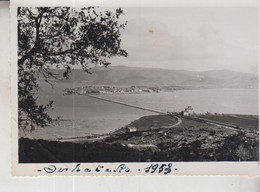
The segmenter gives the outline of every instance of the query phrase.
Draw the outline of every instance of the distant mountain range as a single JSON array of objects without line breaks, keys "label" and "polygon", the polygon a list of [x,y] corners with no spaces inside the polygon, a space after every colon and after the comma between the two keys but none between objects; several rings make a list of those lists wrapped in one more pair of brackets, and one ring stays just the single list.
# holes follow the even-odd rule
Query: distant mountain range
[{"label": "distant mountain range", "polygon": [[98,67],[94,68],[93,74],[89,74],[79,69],[75,69],[71,74],[69,79],[64,81],[71,82],[84,82],[91,85],[102,85],[133,86],[131,85],[140,86],[178,86],[196,88],[258,88],[258,75],[249,73],[229,71],[227,70],[213,70],[201,72],[197,72],[184,70],[172,70],[152,68],[124,67],[126,66],[109,66],[108,68]]}]

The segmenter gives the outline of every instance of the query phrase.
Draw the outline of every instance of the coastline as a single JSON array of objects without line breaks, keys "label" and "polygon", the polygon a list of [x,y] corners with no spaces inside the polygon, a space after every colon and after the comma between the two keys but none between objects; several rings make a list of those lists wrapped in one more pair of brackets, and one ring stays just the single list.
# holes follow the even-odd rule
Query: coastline
[{"label": "coastline", "polygon": [[[237,115],[239,116],[220,114],[222,115],[202,115],[205,117],[224,121],[239,118],[241,128],[237,129],[228,129],[214,125],[207,124],[202,122],[196,122],[189,119],[183,118],[181,124],[176,127],[170,128],[170,124],[176,124],[175,120],[166,115],[160,115],[146,116],[139,119],[112,133],[86,138],[77,138],[69,140],[52,141],[40,140],[29,140],[24,138],[20,138],[19,147],[20,153],[25,155],[20,155],[20,162],[27,163],[34,161],[41,161],[40,159],[35,160],[35,157],[41,156],[42,150],[35,143],[39,142],[42,146],[50,151],[56,150],[59,153],[53,156],[59,156],[59,161],[64,162],[99,162],[101,156],[103,161],[115,161],[137,162],[162,161],[257,161],[259,158],[257,153],[259,148],[258,116],[246,115]],[[63,146],[77,147],[79,151],[72,152],[78,157],[73,159],[69,158],[69,150]],[[35,154],[26,152],[20,150],[29,147],[31,144],[35,150]],[[99,153],[96,150],[92,151],[94,146],[98,146]],[[54,159],[43,158],[48,162],[52,162]],[[109,154],[118,154],[113,156],[114,160],[111,160]],[[132,158],[126,159],[122,157],[122,154],[127,157],[132,156]],[[134,127],[136,128],[132,133],[129,127]],[[103,156],[104,149],[108,156]],[[91,160],[86,154],[91,155]],[[246,129],[245,125],[248,125]]]}]

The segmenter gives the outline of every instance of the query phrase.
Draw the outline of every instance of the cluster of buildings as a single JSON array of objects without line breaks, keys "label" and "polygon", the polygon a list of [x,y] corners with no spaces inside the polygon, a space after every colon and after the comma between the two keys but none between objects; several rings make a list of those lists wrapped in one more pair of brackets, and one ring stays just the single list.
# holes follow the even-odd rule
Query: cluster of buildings
[{"label": "cluster of buildings", "polygon": [[192,112],[193,108],[190,106],[189,106],[182,111],[180,113],[181,116],[189,116]]},{"label": "cluster of buildings", "polygon": [[168,115],[173,116],[188,116],[192,114],[193,112],[194,114],[192,106],[189,106],[187,107],[183,110],[179,112],[167,112]]},{"label": "cluster of buildings", "polygon": [[86,86],[84,87],[79,87],[71,89],[65,89],[64,92],[65,95],[72,94],[82,94],[80,95],[89,94],[105,94],[122,93],[150,93],[157,92],[157,93],[161,90],[158,88],[154,87],[138,86],[124,87],[106,86]]}]

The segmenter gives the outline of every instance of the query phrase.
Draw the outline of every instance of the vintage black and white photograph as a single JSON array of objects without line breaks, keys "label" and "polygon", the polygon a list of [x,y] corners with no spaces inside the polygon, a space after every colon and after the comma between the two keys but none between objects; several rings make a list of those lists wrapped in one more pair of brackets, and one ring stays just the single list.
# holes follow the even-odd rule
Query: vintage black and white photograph
[{"label": "vintage black and white photograph", "polygon": [[71,7],[34,7],[18,6],[17,11],[17,42],[18,148],[18,160],[19,164],[32,163],[147,162],[220,162],[259,161],[258,92],[258,9],[254,7],[103,7],[99,6]]}]

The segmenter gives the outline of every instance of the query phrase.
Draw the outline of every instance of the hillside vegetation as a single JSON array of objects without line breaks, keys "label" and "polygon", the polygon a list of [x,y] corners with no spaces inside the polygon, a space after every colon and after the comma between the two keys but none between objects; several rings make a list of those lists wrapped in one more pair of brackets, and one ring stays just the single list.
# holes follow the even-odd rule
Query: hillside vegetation
[{"label": "hillside vegetation", "polygon": [[[89,74],[80,69],[75,69],[72,73],[70,79],[64,81],[67,82],[83,82],[87,84],[96,85],[125,85],[129,86],[133,85],[140,86],[144,85],[155,86],[178,86],[200,88],[257,88],[258,84],[258,78],[256,74],[237,72],[225,70],[216,70],[200,72],[196,72],[183,70],[171,70],[161,69],[143,68],[131,67],[116,66],[112,67],[105,68],[101,67],[97,67],[93,69],[94,73]],[[56,71],[59,72],[62,74],[62,71]]]}]

